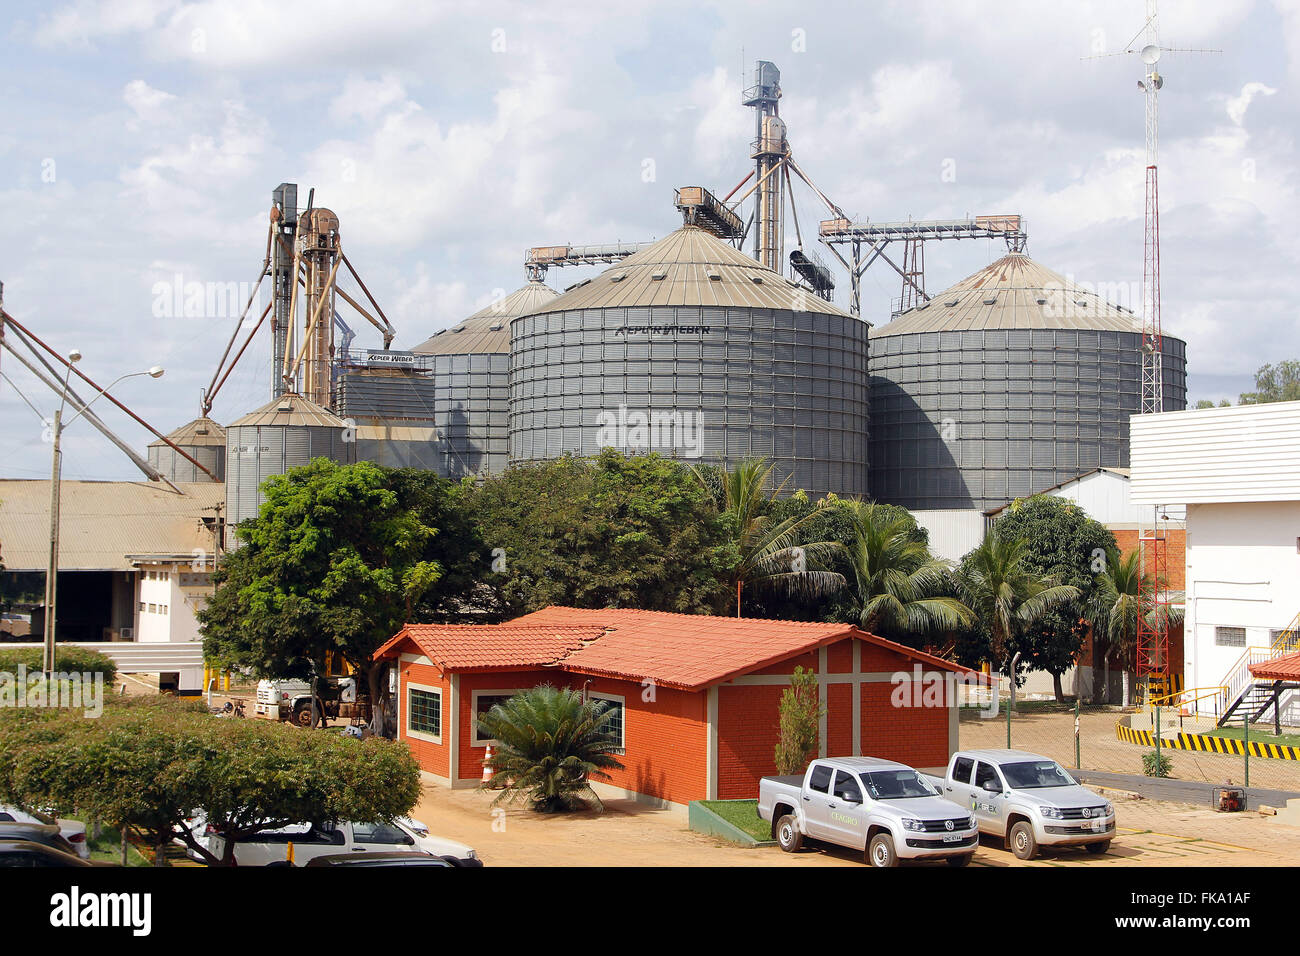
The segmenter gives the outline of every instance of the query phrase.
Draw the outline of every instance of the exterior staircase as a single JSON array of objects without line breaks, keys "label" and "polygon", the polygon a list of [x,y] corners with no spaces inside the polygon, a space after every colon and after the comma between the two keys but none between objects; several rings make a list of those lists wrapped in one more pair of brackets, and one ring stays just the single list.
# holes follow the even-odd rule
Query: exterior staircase
[{"label": "exterior staircase", "polygon": [[1222,682],[1228,704],[1218,719],[1217,726],[1221,728],[1236,715],[1248,715],[1251,722],[1257,722],[1269,708],[1283,703],[1276,698],[1296,692],[1277,688],[1272,680],[1258,680],[1249,672],[1252,666],[1300,651],[1300,614],[1296,615],[1288,627],[1279,632],[1269,647],[1249,647],[1230,669]]}]

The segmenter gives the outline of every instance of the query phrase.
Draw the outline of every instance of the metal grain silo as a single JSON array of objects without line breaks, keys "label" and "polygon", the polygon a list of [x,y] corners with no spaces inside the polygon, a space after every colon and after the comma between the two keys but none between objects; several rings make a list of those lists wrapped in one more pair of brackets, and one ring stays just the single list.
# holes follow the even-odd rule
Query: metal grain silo
[{"label": "metal grain silo", "polygon": [[[1128,418],[1139,411],[1141,372],[1141,318],[1033,261],[1023,253],[1011,253],[872,332],[872,496],[913,510],[991,508],[1055,485],[1096,467],[1128,467]],[[1186,344],[1167,335],[1162,346],[1165,409],[1183,409],[1186,403]]]},{"label": "metal grain silo", "polygon": [[226,431],[227,464],[226,477],[227,527],[233,528],[248,518],[256,516],[263,499],[259,487],[269,477],[283,474],[291,468],[308,464],[314,458],[327,458],[340,463],[349,463],[355,460],[355,433],[338,416],[298,395],[286,393],[229,425]]},{"label": "metal grain silo", "polygon": [[149,463],[172,482],[224,481],[226,461],[226,445],[225,430],[218,423],[207,417],[201,417],[181,426],[167,435],[168,440],[206,468],[209,475],[161,439],[148,444],[147,455]]},{"label": "metal grain silo", "polygon": [[653,451],[685,461],[712,463],[761,456],[774,460],[779,479],[789,477],[788,492],[801,488],[812,494],[864,495],[867,491],[867,325],[763,266],[698,226],[688,225],[511,323],[510,460],[516,462],[550,459],[568,452],[590,455],[607,446],[630,452]]},{"label": "metal grain silo", "polygon": [[435,468],[441,475],[458,478],[476,474],[501,472],[507,465],[509,381],[510,321],[550,302],[559,294],[541,281],[532,280],[521,288],[477,312],[458,325],[439,332],[413,349],[422,368],[432,370],[432,416],[438,432]]}]

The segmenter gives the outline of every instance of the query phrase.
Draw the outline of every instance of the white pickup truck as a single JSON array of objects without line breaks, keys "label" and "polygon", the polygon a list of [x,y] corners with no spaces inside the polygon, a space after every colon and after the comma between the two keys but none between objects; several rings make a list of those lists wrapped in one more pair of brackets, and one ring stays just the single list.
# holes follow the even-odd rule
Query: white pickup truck
[{"label": "white pickup truck", "polygon": [[[431,835],[427,827],[417,821],[402,818],[389,823],[367,823],[341,822],[325,828],[302,824],[262,832],[236,843],[234,857],[237,866],[285,865],[289,852],[289,844],[293,844],[293,865],[302,866],[315,857],[351,853],[396,851],[421,851],[441,858],[457,866],[482,866],[474,849],[463,844]],[[225,840],[218,832],[207,834],[209,851],[219,857],[224,854]]]},{"label": "white pickup truck", "polygon": [[1018,750],[995,749],[959,751],[952,755],[944,778],[930,777],[948,799],[972,810],[980,832],[998,837],[1019,859],[1033,859],[1040,846],[1083,845],[1092,854],[1106,853],[1115,834],[1116,822],[1113,804],[1077,783],[1055,760]]},{"label": "white pickup truck", "polygon": [[978,844],[977,828],[970,811],[942,798],[923,775],[904,764],[872,757],[848,757],[813,760],[804,775],[765,777],[760,780],[758,816],[771,823],[773,836],[785,852],[797,852],[806,837],[863,851],[869,864],[879,867],[896,866],[900,859],[946,859],[950,866],[963,866],[969,863]]}]

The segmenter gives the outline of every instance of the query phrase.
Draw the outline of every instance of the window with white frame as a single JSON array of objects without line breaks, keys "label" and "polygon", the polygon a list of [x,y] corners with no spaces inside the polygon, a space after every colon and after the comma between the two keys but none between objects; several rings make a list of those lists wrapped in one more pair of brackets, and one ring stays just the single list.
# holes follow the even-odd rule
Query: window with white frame
[{"label": "window with white frame", "polygon": [[626,748],[625,729],[625,698],[621,696],[598,693],[588,693],[589,700],[605,702],[608,706],[607,711],[611,715],[605,725],[605,729],[617,742],[617,749],[619,753],[624,753]]},{"label": "window with white frame", "polygon": [[493,689],[473,692],[472,698],[474,718],[471,739],[471,746],[479,746],[498,745],[498,741],[480,733],[479,722],[483,716],[489,712],[493,706],[504,703],[512,697],[525,691],[521,689]]},{"label": "window with white frame", "polygon": [[411,736],[441,743],[441,716],[442,694],[439,689],[408,686],[407,715],[407,733]]},{"label": "window with white frame", "polygon": [[1246,629],[1242,627],[1215,626],[1215,646],[1236,647],[1246,647]]}]

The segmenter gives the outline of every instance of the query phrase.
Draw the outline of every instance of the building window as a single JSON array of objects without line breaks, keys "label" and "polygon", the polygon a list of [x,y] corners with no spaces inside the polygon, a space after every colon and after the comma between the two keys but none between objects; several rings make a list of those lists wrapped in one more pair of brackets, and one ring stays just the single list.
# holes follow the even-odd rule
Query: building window
[{"label": "building window", "polygon": [[157,613],[157,605],[153,603],[148,604],[150,614],[151,613]]},{"label": "building window", "polygon": [[1215,628],[1215,646],[1236,647],[1246,647],[1246,629],[1241,627],[1226,627],[1220,626]]},{"label": "building window", "polygon": [[605,726],[607,731],[617,742],[617,750],[620,754],[625,752],[625,698],[618,696],[595,693],[589,693],[589,699],[608,703],[608,711],[611,715]]},{"label": "building window", "polygon": [[473,692],[473,710],[475,719],[471,735],[471,746],[478,746],[497,745],[499,741],[482,735],[479,729],[479,721],[493,706],[504,703],[512,697],[525,691],[521,689],[505,689]]},{"label": "building window", "polygon": [[146,612],[147,608],[146,602],[141,601],[139,604],[139,612]]},{"label": "building window", "polygon": [[420,689],[408,687],[408,717],[407,730],[410,735],[430,739],[441,744],[441,710],[442,696],[441,691],[433,689]]}]

